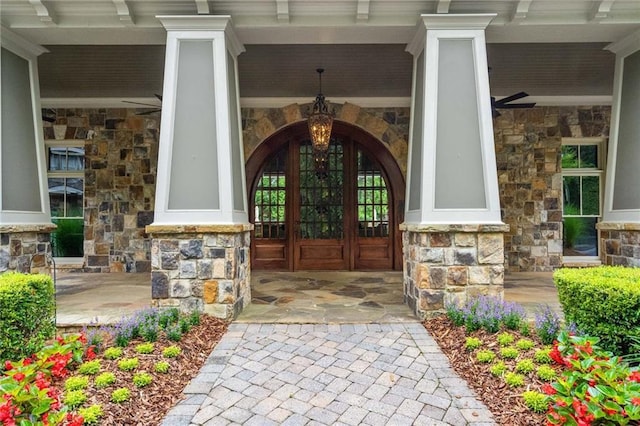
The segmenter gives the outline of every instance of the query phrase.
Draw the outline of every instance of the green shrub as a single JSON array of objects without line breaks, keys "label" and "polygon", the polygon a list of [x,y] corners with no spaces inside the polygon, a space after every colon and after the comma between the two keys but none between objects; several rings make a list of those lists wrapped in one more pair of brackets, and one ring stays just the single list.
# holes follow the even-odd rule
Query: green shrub
[{"label": "green shrub", "polygon": [[477,360],[482,363],[488,363],[492,362],[495,358],[495,353],[490,350],[481,350],[477,352],[476,357]]},{"label": "green shrub", "polygon": [[119,358],[122,356],[123,352],[122,348],[118,347],[111,347],[107,349],[106,349],[103,354],[104,358],[110,360],[114,360]]},{"label": "green shrub", "polygon": [[94,360],[85,362],[79,366],[78,371],[81,374],[89,375],[93,375],[97,374],[100,370],[101,366],[100,360],[96,359]]},{"label": "green shrub", "polygon": [[154,370],[159,373],[168,373],[169,369],[170,369],[170,365],[168,362],[164,361],[158,361],[154,366]]},{"label": "green shrub", "polygon": [[123,371],[129,371],[133,370],[138,367],[138,358],[124,358],[118,362],[118,368]]},{"label": "green shrub", "polygon": [[537,368],[536,373],[537,377],[544,381],[551,381],[556,379],[557,375],[556,371],[551,367],[547,365],[542,365]]},{"label": "green shrub", "polygon": [[87,397],[86,393],[82,390],[74,390],[65,392],[63,400],[64,404],[73,409],[74,409],[82,405],[86,401]]},{"label": "green shrub", "polygon": [[107,387],[114,383],[115,383],[116,379],[115,374],[111,372],[106,372],[99,375],[95,378],[95,383],[96,387],[101,388]]},{"label": "green shrub", "polygon": [[164,349],[163,352],[163,356],[167,358],[172,358],[176,357],[181,354],[181,350],[180,347],[173,345],[175,346],[170,346]]},{"label": "green shrub", "polygon": [[55,306],[53,281],[50,276],[41,274],[22,274],[9,272],[0,275],[0,338],[0,361],[11,360],[18,360],[32,355],[42,348],[47,340],[53,337],[55,332],[55,323],[54,312]]},{"label": "green shrub", "polygon": [[88,377],[84,376],[75,376],[68,378],[65,382],[64,386],[65,390],[70,390],[68,391],[85,389],[88,385],[89,381]]},{"label": "green shrub", "polygon": [[506,366],[504,362],[503,361],[499,361],[490,368],[491,375],[498,376],[498,377],[503,375],[506,371]]},{"label": "green shrub", "polygon": [[535,346],[535,344],[532,340],[528,339],[519,339],[516,343],[515,345],[518,349],[523,351],[527,351],[531,349]]},{"label": "green shrub", "polygon": [[104,414],[104,412],[101,405],[96,404],[86,408],[80,408],[77,413],[83,418],[84,422],[83,424],[89,425],[93,425],[98,424],[100,419]]},{"label": "green shrub", "polygon": [[474,337],[467,337],[465,342],[465,346],[467,350],[473,350],[478,348],[482,345],[482,341],[478,338]]},{"label": "green shrub", "polygon": [[535,368],[535,366],[533,360],[529,359],[523,359],[519,361],[518,361],[515,368],[515,371],[521,373],[526,374],[532,372]]},{"label": "green shrub", "polygon": [[631,341],[630,336],[640,336],[640,268],[631,268],[607,266],[594,268],[574,269],[565,268],[556,270],[554,274],[554,281],[558,289],[559,298],[567,323],[575,323],[582,332],[588,335],[599,337],[601,346],[605,349],[619,355],[628,354],[631,348]]},{"label": "green shrub", "polygon": [[543,348],[535,351],[534,358],[535,362],[539,363],[540,364],[550,364],[552,363],[552,359],[550,356],[551,348]]},{"label": "green shrub", "polygon": [[150,342],[146,343],[140,344],[135,347],[136,352],[142,354],[149,354],[153,353],[154,349],[154,344]]},{"label": "green shrub", "polygon": [[508,385],[512,387],[516,387],[523,386],[524,384],[524,377],[523,375],[511,372],[507,372],[504,377],[505,381]]},{"label": "green shrub", "polygon": [[497,340],[501,347],[502,346],[507,346],[514,342],[514,337],[511,333],[504,332],[497,336]]},{"label": "green shrub", "polygon": [[523,399],[525,403],[529,409],[536,413],[543,413],[547,411],[549,405],[548,401],[548,397],[544,394],[536,391],[525,391],[522,395]]},{"label": "green shrub", "polygon": [[196,326],[200,324],[201,320],[200,321],[201,313],[197,310],[193,310],[189,315],[189,320],[192,326]]},{"label": "green shrub", "polygon": [[516,347],[508,346],[510,347],[505,347],[500,349],[500,354],[502,358],[509,359],[514,359],[518,357],[519,353],[518,349]]},{"label": "green shrub", "polygon": [[182,332],[179,324],[174,324],[176,325],[169,325],[165,331],[167,339],[176,342],[180,341],[182,338]]},{"label": "green shrub", "polygon": [[115,403],[121,403],[126,401],[129,400],[130,396],[130,392],[128,388],[119,388],[115,390],[114,390],[111,395],[111,401]]},{"label": "green shrub", "polygon": [[149,373],[145,372],[138,372],[140,373],[135,373],[133,377],[133,383],[138,387],[144,387],[150,384],[153,380],[153,378]]}]

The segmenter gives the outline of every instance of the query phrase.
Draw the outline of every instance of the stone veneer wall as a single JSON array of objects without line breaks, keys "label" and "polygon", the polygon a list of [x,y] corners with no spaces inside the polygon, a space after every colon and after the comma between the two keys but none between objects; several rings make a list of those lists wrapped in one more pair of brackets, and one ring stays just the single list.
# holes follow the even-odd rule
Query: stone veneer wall
[{"label": "stone veneer wall", "polygon": [[[159,116],[138,116],[135,109],[56,109],[56,123],[67,125],[65,139],[85,139],[84,248],[85,264],[83,270],[97,272],[151,272],[150,241],[143,228],[153,222],[153,215],[158,152]],[[45,139],[54,139],[53,126],[45,122]]]},{"label": "stone veneer wall", "polygon": [[0,225],[0,273],[8,271],[25,272],[23,273],[31,272],[31,262],[33,255],[40,254],[51,254],[50,234],[55,227],[54,226],[28,225]]},{"label": "stone veneer wall", "polygon": [[152,236],[152,296],[155,305],[160,307],[175,306],[184,311],[198,310],[221,318],[234,319],[251,300],[250,283],[250,239],[249,226],[236,225],[160,226],[152,225],[146,228]]},{"label": "stone veneer wall", "polygon": [[561,164],[561,137],[587,137],[608,135],[610,116],[610,107],[590,106],[586,107],[538,107],[528,110],[501,110],[501,116],[494,120],[494,129],[500,197],[503,221],[510,226],[510,232],[504,236],[508,271],[550,271],[562,265],[563,240],[562,235],[562,187]]},{"label": "stone veneer wall", "polygon": [[444,312],[446,306],[450,304],[462,305],[469,297],[480,295],[503,297],[504,271],[504,246],[503,233],[507,231],[507,225],[441,225],[423,226],[401,225],[403,232],[404,278],[404,293],[405,301],[419,318],[423,318]]},{"label": "stone veneer wall", "polygon": [[614,265],[640,267],[640,223],[601,223],[597,226],[600,230],[600,245],[601,257],[603,264],[610,265]]}]

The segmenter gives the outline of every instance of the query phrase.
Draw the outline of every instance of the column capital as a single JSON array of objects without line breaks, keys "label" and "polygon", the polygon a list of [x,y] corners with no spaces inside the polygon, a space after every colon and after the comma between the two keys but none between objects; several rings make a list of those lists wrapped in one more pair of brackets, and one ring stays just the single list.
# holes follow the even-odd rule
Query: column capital
[{"label": "column capital", "polygon": [[433,30],[449,30],[472,31],[484,31],[489,24],[498,14],[421,14],[417,24],[416,34],[413,39],[407,46],[406,50],[415,56],[419,54],[424,46],[425,42],[426,32]]},{"label": "column capital", "polygon": [[41,54],[49,52],[47,49],[39,45],[35,44],[11,31],[4,26],[0,26],[0,43],[2,46],[19,55],[26,58],[35,58]]},{"label": "column capital", "polygon": [[626,56],[640,49],[640,29],[616,42],[607,45],[604,49],[612,52],[618,55]]},{"label": "column capital", "polygon": [[237,56],[245,51],[244,45],[240,41],[235,32],[232,20],[230,15],[191,15],[187,16],[175,15],[157,15],[156,17],[161,23],[167,31],[221,31],[225,33],[228,45],[228,50]]}]

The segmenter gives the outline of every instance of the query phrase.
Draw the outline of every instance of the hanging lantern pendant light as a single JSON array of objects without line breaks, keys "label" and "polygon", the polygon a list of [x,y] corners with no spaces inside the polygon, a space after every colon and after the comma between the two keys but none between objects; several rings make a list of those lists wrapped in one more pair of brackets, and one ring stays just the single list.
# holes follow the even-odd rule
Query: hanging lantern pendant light
[{"label": "hanging lantern pendant light", "polygon": [[313,104],[311,113],[308,118],[308,125],[313,151],[316,174],[320,177],[326,177],[327,173],[327,159],[333,121],[333,114],[329,112],[329,108],[322,93],[322,79],[323,68],[316,69],[319,76],[319,92]]}]

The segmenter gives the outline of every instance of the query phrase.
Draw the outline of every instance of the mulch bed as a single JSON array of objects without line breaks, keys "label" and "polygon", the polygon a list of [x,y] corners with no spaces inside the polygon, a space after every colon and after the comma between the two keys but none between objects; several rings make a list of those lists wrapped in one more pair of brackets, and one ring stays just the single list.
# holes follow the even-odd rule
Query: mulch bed
[{"label": "mulch bed", "polygon": [[[229,323],[203,314],[200,325],[195,326],[178,342],[172,342],[161,337],[154,343],[155,349],[153,354],[138,354],[135,350],[135,346],[144,341],[140,340],[132,341],[130,345],[123,349],[123,358],[138,357],[139,365],[135,371],[125,372],[118,369],[117,360],[105,360],[99,353],[96,359],[100,359],[102,366],[100,373],[111,372],[116,375],[116,382],[111,386],[101,389],[96,388],[91,380],[86,392],[88,399],[84,405],[101,404],[104,414],[99,424],[103,426],[142,425],[146,426],[159,424],[170,409],[181,399],[182,391],[191,379],[195,377],[214,347],[226,331]],[[117,404],[110,401],[111,391],[121,387],[127,387],[132,395],[128,402]],[[132,381],[133,373],[145,371],[153,375],[153,382],[144,388],[137,388]],[[162,358],[162,349],[172,345],[180,346],[182,354],[175,358]],[[154,364],[159,361],[168,361],[171,367],[167,374],[155,373]],[[112,346],[107,342],[107,346]]]},{"label": "mulch bed", "polygon": [[[469,352],[465,347],[466,337],[472,336],[480,338],[484,343],[481,349],[490,349],[499,354],[500,346],[497,341],[497,334],[490,334],[483,330],[476,331],[467,335],[464,327],[456,327],[445,315],[424,321],[424,326],[434,338],[450,361],[453,368],[470,386],[493,414],[497,423],[501,425],[520,425],[524,426],[545,424],[546,414],[537,414],[528,409],[521,398],[521,394],[527,390],[539,390],[544,382],[537,378],[534,372],[526,375],[525,387],[513,388],[506,384],[503,379],[492,375],[490,371],[491,364],[483,364],[476,361],[474,352]],[[503,360],[510,371],[517,361],[525,357],[532,358],[536,348],[522,352],[518,359],[510,361]],[[515,340],[525,337],[516,331],[508,331],[515,336]]]}]

